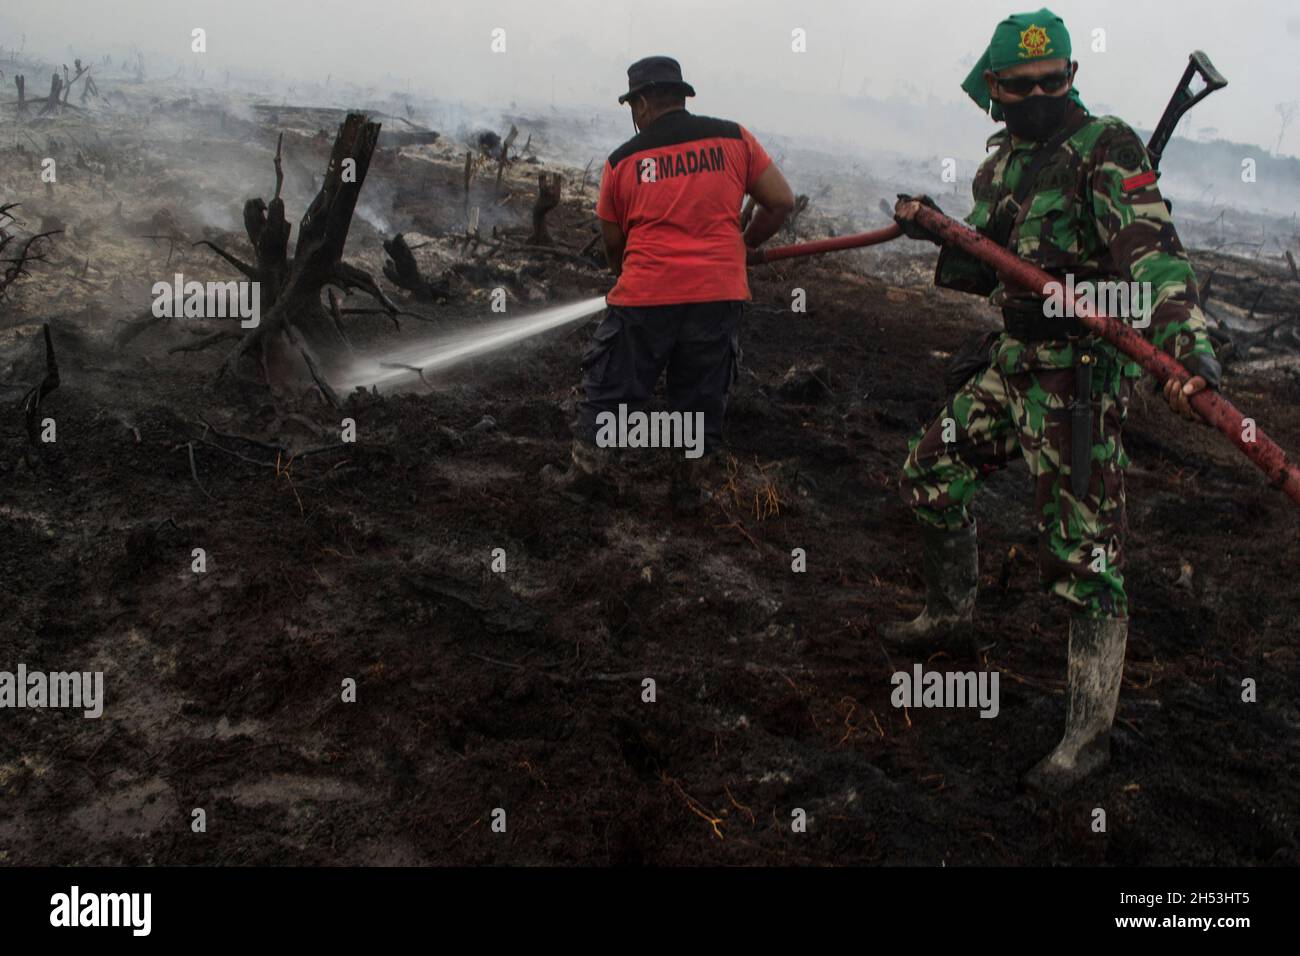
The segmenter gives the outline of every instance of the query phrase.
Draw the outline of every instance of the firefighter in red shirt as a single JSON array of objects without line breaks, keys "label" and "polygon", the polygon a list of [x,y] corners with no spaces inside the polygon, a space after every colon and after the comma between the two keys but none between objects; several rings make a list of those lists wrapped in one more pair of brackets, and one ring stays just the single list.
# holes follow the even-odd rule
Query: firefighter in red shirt
[{"label": "firefighter in red shirt", "polygon": [[[636,135],[613,152],[605,163],[596,212],[601,221],[607,261],[618,282],[607,296],[607,310],[582,361],[585,400],[579,403],[579,427],[572,454],[574,466],[563,480],[570,486],[607,475],[616,448],[598,446],[598,416],[645,404],[666,369],[666,397],[673,411],[704,416],[703,457],[689,457],[675,450],[671,499],[678,513],[692,513],[699,507],[703,466],[720,442],[728,392],[735,378],[740,355],[738,333],[744,302],[750,299],[745,254],[775,234],[793,208],[794,197],[786,180],[753,135],[738,123],[692,114],[685,109],[685,97],[696,95],[673,58],[656,55],[634,63],[628,70],[629,89],[618,101],[630,105]],[[743,234],[739,223],[745,194],[752,196],[758,207]]]}]

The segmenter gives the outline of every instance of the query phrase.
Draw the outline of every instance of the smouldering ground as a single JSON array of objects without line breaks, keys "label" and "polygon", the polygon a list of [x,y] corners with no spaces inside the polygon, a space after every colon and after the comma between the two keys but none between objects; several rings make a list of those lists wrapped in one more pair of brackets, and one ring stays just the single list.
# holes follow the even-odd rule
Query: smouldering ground
[{"label": "smouldering ground", "polygon": [[[187,135],[185,146],[104,125],[116,176],[72,172],[47,201],[6,145],[0,177],[33,225],[55,215],[69,228],[0,317],[0,382],[31,382],[40,371],[39,322],[51,323],[63,375],[45,410],[59,422],[57,445],[32,452],[13,408],[0,417],[0,665],[105,671],[108,704],[97,722],[58,712],[5,711],[0,744],[0,861],[7,863],[357,863],[1257,864],[1297,862],[1297,737],[1300,514],[1214,433],[1184,426],[1144,390],[1130,424],[1132,633],[1111,769],[1064,802],[1038,801],[1019,792],[1018,776],[1057,741],[1063,721],[1065,611],[1038,593],[1033,565],[1005,557],[1032,544],[1023,469],[993,478],[978,503],[983,549],[978,628],[1003,683],[1000,716],[892,708],[890,674],[913,664],[885,651],[875,628],[918,607],[918,542],[894,485],[909,434],[939,405],[942,362],[957,340],[991,321],[975,302],[924,287],[928,263],[895,253],[791,264],[758,272],[728,429],[733,459],[710,511],[694,522],[671,515],[660,460],[638,462],[620,499],[581,504],[542,486],[539,471],[564,459],[578,364],[590,323],[445,375],[429,392],[351,398],[357,445],[292,460],[232,435],[304,448],[332,444],[341,417],[316,399],[213,387],[220,352],[166,354],[192,338],[182,323],[163,324],[119,348],[112,338],[147,305],[147,285],[176,271],[223,278],[211,253],[132,235],[174,229],[244,247],[221,215],[269,188],[273,130],[242,126],[237,138],[177,106],[150,124]],[[427,237],[451,226],[461,151],[378,162],[366,187],[376,222]],[[563,257],[522,259],[506,247],[458,278],[440,316],[483,315],[487,288],[506,282],[515,308],[600,294],[609,280]],[[1229,392],[1285,446],[1300,450],[1300,388],[1293,377],[1264,371],[1229,375]],[[573,170],[554,236],[573,251],[591,236],[593,193]],[[293,220],[322,156],[287,136]],[[379,272],[379,234],[364,220],[355,223],[347,258]],[[460,244],[447,237],[417,254],[431,273],[459,261]],[[352,328],[363,343],[401,341],[385,320],[359,316]],[[522,162],[509,174],[513,205],[530,203],[536,170]],[[819,365],[825,393],[783,387],[785,371]],[[810,290],[808,315],[785,312],[792,285]],[[657,679],[658,703],[641,703],[642,678]],[[1258,681],[1259,703],[1240,702],[1244,677]],[[492,548],[506,550],[506,574],[487,570]],[[190,572],[192,548],[207,550],[207,573]],[[807,550],[807,573],[790,572],[792,548]],[[190,832],[192,808],[207,810],[207,833]],[[1089,829],[1096,806],[1108,810],[1108,833]],[[507,810],[507,834],[488,828],[495,807]],[[357,680],[357,703],[340,702],[344,678]],[[793,809],[807,811],[808,832],[790,831]],[[974,668],[975,660],[938,658],[932,666]]]}]

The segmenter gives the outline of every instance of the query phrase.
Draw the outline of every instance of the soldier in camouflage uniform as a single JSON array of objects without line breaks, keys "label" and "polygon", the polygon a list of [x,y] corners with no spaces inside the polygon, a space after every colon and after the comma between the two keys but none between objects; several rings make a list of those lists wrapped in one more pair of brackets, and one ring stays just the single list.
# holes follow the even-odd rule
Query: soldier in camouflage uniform
[{"label": "soldier in camouflage uniform", "polygon": [[[1064,790],[1106,763],[1124,661],[1128,607],[1122,572],[1125,519],[1123,424],[1140,368],[1111,346],[1033,295],[1005,286],[989,266],[959,250],[944,247],[936,271],[937,285],[988,296],[1003,312],[1005,330],[958,355],[950,402],[911,444],[900,487],[922,528],[927,607],[915,621],[886,626],[884,636],[899,647],[931,646],[937,636],[970,625],[979,571],[971,500],[982,478],[1021,456],[1034,480],[1041,582],[1072,607],[1068,659],[1068,713],[1063,741],[1029,773],[1027,784],[1046,791]],[[1193,271],[1174,229],[1144,145],[1132,129],[1116,117],[1091,117],[1074,87],[1069,37],[1061,20],[1046,9],[1005,19],[963,87],[980,106],[1007,125],[987,141],[991,151],[974,178],[970,225],[1061,281],[1071,273],[1077,291],[1100,282],[1149,283],[1150,302],[1127,318],[1195,375],[1183,388],[1171,381],[1165,396],[1176,412],[1198,421],[1187,399],[1205,387],[1218,388],[1219,370],[1201,313]],[[895,213],[907,236],[934,240],[913,218],[921,199],[901,198]]]}]

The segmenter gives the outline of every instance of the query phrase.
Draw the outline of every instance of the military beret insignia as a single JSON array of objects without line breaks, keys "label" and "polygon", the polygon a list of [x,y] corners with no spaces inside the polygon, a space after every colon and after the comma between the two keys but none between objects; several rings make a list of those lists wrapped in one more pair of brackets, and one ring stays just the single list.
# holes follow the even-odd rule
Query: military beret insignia
[{"label": "military beret insignia", "polygon": [[1020,33],[1019,44],[1022,51],[1019,56],[1025,59],[1039,58],[1051,53],[1050,40],[1045,29],[1032,23],[1026,30]]}]

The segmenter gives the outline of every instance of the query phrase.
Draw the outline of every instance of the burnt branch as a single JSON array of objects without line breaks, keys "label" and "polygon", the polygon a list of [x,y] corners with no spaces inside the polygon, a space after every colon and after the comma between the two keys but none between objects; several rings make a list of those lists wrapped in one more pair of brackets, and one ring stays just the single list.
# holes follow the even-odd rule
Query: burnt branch
[{"label": "burnt branch", "polygon": [[182,447],[186,447],[192,476],[196,484],[205,496],[211,501],[216,499],[207,491],[199,477],[194,452],[194,446],[193,442],[188,442]]},{"label": "burnt branch", "polygon": [[39,445],[39,424],[37,419],[42,402],[48,394],[59,387],[60,377],[49,325],[45,323],[43,328],[46,356],[46,375],[38,386],[33,387],[22,399],[26,429],[30,443],[34,446]]},{"label": "burnt branch", "polygon": [[376,300],[390,316],[393,316],[396,325],[396,317],[401,311],[383,292],[368,272],[341,261],[336,266],[332,276],[326,281],[346,291],[357,289],[366,293]]},{"label": "burnt branch", "polygon": [[181,238],[173,235],[152,234],[148,235],[142,235],[141,238],[157,241],[168,241],[168,253],[165,265],[169,266],[173,256],[176,242],[183,241]]},{"label": "burnt branch", "polygon": [[498,168],[496,182],[496,188],[499,193],[502,185],[504,171],[506,166],[509,161],[508,152],[517,137],[518,131],[516,127],[512,124],[509,133],[503,142],[501,148],[498,161]]},{"label": "burnt branch", "polygon": [[[63,93],[63,105],[67,106],[72,87],[88,73],[90,69],[90,65],[83,66],[79,58],[73,62],[77,73],[71,79],[65,82]],[[64,67],[66,73],[67,67]]]},{"label": "burnt branch", "polygon": [[[46,261],[44,252],[33,252],[32,248],[38,240],[62,233],[63,230],[52,230],[47,232],[34,235],[25,240],[16,258],[0,259],[0,261],[9,264],[0,277],[0,297],[18,279],[29,274],[26,268],[30,263]],[[14,238],[6,234],[0,234],[0,252],[4,251]],[[12,205],[4,209],[12,208]]]},{"label": "burnt branch", "polygon": [[276,177],[276,186],[273,200],[279,200],[281,197],[281,193],[284,180],[282,161],[282,155],[283,133],[281,132],[278,137],[276,153],[274,159],[274,166]]},{"label": "burnt branch", "polygon": [[225,251],[215,244],[207,240],[202,240],[193,243],[193,247],[206,246],[211,249],[251,280],[260,280],[260,274],[257,269]]},{"label": "burnt branch", "polygon": [[328,402],[336,409],[341,408],[341,403],[338,396],[330,385],[322,378],[310,354],[306,349],[302,349],[300,352],[317,387]]},{"label": "burnt branch", "polygon": [[205,336],[196,342],[175,346],[168,350],[168,354],[202,351],[208,347],[226,339],[239,339],[240,335],[230,331],[223,330]]}]

